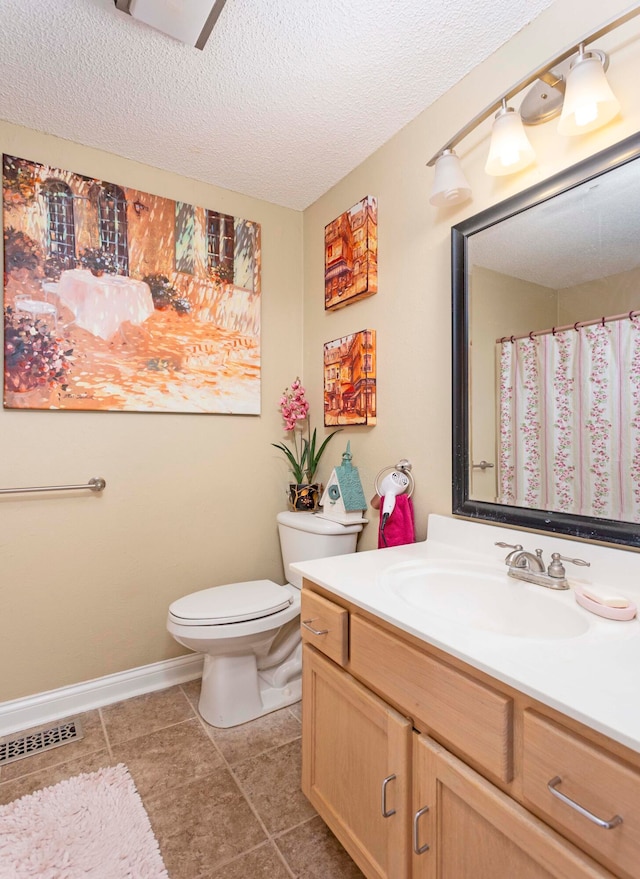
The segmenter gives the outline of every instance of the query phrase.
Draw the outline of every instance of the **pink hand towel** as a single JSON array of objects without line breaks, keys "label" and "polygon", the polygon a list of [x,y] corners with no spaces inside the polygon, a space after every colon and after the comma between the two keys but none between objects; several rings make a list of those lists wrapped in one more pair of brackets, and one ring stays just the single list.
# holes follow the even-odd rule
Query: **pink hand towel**
[{"label": "pink hand towel", "polygon": [[378,538],[378,548],[404,545],[415,542],[414,517],[414,512],[411,498],[403,494],[396,497],[395,506],[386,523],[384,531],[384,540],[381,530],[381,518],[380,518]]}]

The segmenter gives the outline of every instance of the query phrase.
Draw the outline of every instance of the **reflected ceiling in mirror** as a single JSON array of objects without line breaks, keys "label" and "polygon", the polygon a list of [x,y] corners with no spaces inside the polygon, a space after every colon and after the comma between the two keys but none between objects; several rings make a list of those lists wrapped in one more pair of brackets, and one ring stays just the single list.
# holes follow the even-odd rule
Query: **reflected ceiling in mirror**
[{"label": "reflected ceiling in mirror", "polygon": [[454,513],[581,537],[640,546],[640,136],[636,135],[547,181],[452,228],[454,347]]}]

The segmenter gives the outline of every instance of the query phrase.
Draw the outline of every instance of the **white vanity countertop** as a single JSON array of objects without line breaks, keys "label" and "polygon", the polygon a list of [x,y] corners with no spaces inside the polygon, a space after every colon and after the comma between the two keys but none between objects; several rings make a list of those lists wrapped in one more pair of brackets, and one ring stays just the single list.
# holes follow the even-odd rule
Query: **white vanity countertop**
[{"label": "white vanity countertop", "polygon": [[[504,561],[507,550],[495,547],[493,542],[522,543],[527,551],[542,547],[547,561],[553,551],[591,561],[590,569],[566,565],[568,581],[604,586],[640,604],[640,553],[493,526],[473,521],[433,515],[429,517],[429,535],[427,541],[405,546],[297,563],[292,568],[320,586],[475,667],[629,747],[640,753],[640,621],[616,622],[593,615],[576,604],[573,591],[555,591],[508,577]],[[420,611],[389,589],[385,581],[389,570],[403,562],[413,563],[428,559],[474,561],[485,568],[489,564],[499,576],[503,574],[512,590],[542,592],[549,601],[549,613],[553,613],[554,603],[566,605],[583,615],[589,630],[574,638],[538,638],[507,635],[457,623],[445,617]]]}]

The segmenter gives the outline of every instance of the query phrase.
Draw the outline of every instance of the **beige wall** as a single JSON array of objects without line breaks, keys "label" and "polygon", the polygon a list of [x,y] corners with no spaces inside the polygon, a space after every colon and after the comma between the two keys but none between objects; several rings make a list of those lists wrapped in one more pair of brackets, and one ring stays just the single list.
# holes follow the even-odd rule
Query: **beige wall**
[{"label": "beige wall", "polygon": [[0,146],[3,151],[152,193],[252,219],[262,224],[262,416],[12,411],[0,411],[0,487],[81,483],[96,475],[107,479],[105,494],[49,495],[0,497],[0,702],[158,661],[184,652],[165,631],[166,608],[174,598],[200,588],[243,579],[270,578],[283,583],[275,516],[286,505],[284,490],[289,477],[281,457],[269,444],[284,439],[277,404],[282,389],[302,370],[301,214],[16,126],[0,122]]},{"label": "beige wall", "polygon": [[610,316],[640,309],[640,268],[632,270],[559,291],[559,324],[563,325],[583,321],[593,320],[603,316]]},{"label": "beige wall", "polygon": [[[370,429],[352,428],[340,436],[351,441],[354,463],[360,467],[367,496],[373,493],[373,479],[380,468],[407,456],[413,463],[417,486],[415,497],[418,538],[425,537],[427,514],[451,512],[450,291],[450,226],[633,133],[640,128],[640,20],[636,19],[596,44],[612,54],[608,78],[623,107],[623,115],[603,129],[581,138],[559,138],[555,122],[529,129],[529,137],[538,155],[537,164],[513,177],[493,178],[483,174],[491,128],[489,119],[456,148],[475,194],[471,203],[448,209],[435,209],[427,202],[434,173],[424,165],[445,141],[503,91],[581,35],[628,6],[628,0],[616,0],[604,7],[601,0],[560,0],[304,212],[305,329],[304,340],[305,373],[314,412],[322,412],[321,368],[323,343],[366,327],[378,330],[378,425]],[[367,194],[377,196],[379,213],[378,242],[379,294],[333,313],[323,313],[323,226]],[[361,548],[375,547],[377,514],[369,512],[372,520],[360,543]]]}]

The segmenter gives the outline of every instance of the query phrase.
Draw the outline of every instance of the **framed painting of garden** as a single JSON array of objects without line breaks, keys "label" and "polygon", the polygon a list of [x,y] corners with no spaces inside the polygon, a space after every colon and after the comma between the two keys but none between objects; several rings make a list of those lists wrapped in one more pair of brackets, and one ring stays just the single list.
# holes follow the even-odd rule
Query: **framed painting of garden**
[{"label": "framed painting of garden", "polygon": [[259,223],[5,154],[3,160],[4,306],[4,408],[13,409],[90,410],[195,413],[260,414],[261,229]]}]

